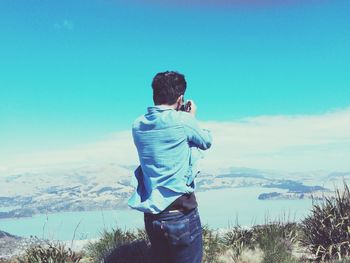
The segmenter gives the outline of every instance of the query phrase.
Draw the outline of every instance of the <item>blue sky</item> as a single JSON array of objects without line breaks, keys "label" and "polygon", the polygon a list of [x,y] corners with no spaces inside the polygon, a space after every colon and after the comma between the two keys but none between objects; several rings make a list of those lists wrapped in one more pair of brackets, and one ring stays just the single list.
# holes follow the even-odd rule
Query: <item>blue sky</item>
[{"label": "blue sky", "polygon": [[319,1],[267,1],[266,5],[251,1],[245,4],[240,1],[205,1],[201,4],[197,1],[162,1],[64,0],[58,1],[40,0],[2,0],[0,4],[0,61],[0,158],[17,154],[59,149],[101,139],[107,134],[129,129],[133,119],[142,114],[152,102],[150,82],[155,73],[166,70],[177,70],[185,74],[188,82],[187,98],[193,98],[198,103],[198,117],[205,121],[236,121],[249,116],[319,114],[350,106],[350,2],[345,0]]}]

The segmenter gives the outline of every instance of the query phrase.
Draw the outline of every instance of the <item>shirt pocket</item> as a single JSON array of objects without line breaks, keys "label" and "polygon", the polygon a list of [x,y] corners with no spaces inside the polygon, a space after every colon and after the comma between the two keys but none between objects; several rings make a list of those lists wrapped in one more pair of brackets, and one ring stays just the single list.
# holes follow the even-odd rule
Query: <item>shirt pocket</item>
[{"label": "shirt pocket", "polygon": [[160,227],[162,230],[164,237],[168,240],[171,245],[189,245],[191,242],[190,223],[188,218],[187,218],[180,221],[161,221]]}]

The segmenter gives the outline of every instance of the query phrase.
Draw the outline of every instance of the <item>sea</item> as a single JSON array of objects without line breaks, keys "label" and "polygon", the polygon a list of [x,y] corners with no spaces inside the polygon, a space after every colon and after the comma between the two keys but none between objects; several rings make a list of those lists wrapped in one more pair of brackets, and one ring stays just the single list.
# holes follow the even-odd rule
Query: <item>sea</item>
[{"label": "sea", "polygon": [[[282,192],[281,189],[266,189],[258,187],[246,187],[242,188],[233,188],[210,190],[196,193],[197,200],[199,205],[198,207],[202,223],[215,230],[222,229],[226,229],[238,225],[249,228],[254,225],[276,221],[289,222],[301,222],[306,216],[310,214],[312,206],[312,200],[308,199],[288,200],[259,200],[258,195],[264,192]],[[26,237],[34,237],[65,241],[70,240],[78,240],[97,239],[105,229],[109,231],[118,227],[124,230],[134,230],[138,228],[143,228],[143,213],[129,209],[120,209],[118,210],[107,210],[72,212],[62,212],[46,214],[39,214],[32,217],[4,219],[0,219],[0,229],[15,235]]]}]

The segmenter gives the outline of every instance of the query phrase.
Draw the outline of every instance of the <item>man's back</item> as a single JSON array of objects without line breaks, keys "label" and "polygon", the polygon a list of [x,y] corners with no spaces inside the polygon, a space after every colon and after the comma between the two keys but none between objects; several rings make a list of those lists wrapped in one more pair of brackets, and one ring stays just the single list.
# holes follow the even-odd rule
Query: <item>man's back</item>
[{"label": "man's back", "polygon": [[157,106],[149,107],[147,113],[135,120],[132,131],[135,145],[136,145],[141,165],[135,172],[138,182],[138,189],[129,202],[130,206],[144,212],[154,213],[158,213],[162,211],[175,200],[184,193],[190,193],[194,191],[194,178],[197,173],[195,166],[199,152],[197,148],[205,150],[211,146],[211,137],[208,131],[200,129],[195,118],[187,112],[177,111],[169,107],[163,106]]}]

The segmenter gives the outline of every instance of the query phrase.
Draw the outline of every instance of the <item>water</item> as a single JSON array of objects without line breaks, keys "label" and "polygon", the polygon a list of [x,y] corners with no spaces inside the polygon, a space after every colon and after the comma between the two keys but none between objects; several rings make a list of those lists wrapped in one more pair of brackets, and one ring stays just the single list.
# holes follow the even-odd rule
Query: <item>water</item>
[{"label": "water", "polygon": [[6,207],[0,207],[0,212],[8,212],[12,210],[20,208],[19,206],[8,206]]},{"label": "water", "polygon": [[[199,210],[203,224],[207,224],[212,228],[226,228],[236,224],[237,220],[240,225],[245,226],[249,226],[256,224],[265,223],[267,217],[272,220],[279,219],[299,220],[303,218],[308,214],[312,204],[311,200],[258,200],[257,196],[263,192],[282,191],[277,189],[253,188],[242,188],[214,190],[196,193],[199,205]],[[19,236],[34,236],[60,240],[87,239],[98,238],[103,229],[111,229],[117,226],[127,229],[143,228],[143,214],[139,212],[128,209],[122,210],[99,211],[79,212],[66,212],[54,213],[46,215],[36,215],[32,217],[15,219],[0,219],[0,229]]]},{"label": "water", "polygon": [[284,192],[279,189],[266,189],[253,187],[251,188],[245,188],[217,190],[212,190],[207,192],[199,193],[198,197],[200,208],[200,212],[203,224],[207,223],[210,226],[214,228],[227,228],[237,223],[242,226],[250,226],[256,224],[261,224],[266,223],[266,220],[280,220],[299,221],[309,214],[312,205],[312,201],[308,199],[288,200],[260,200],[257,198],[260,193],[267,192]]}]

